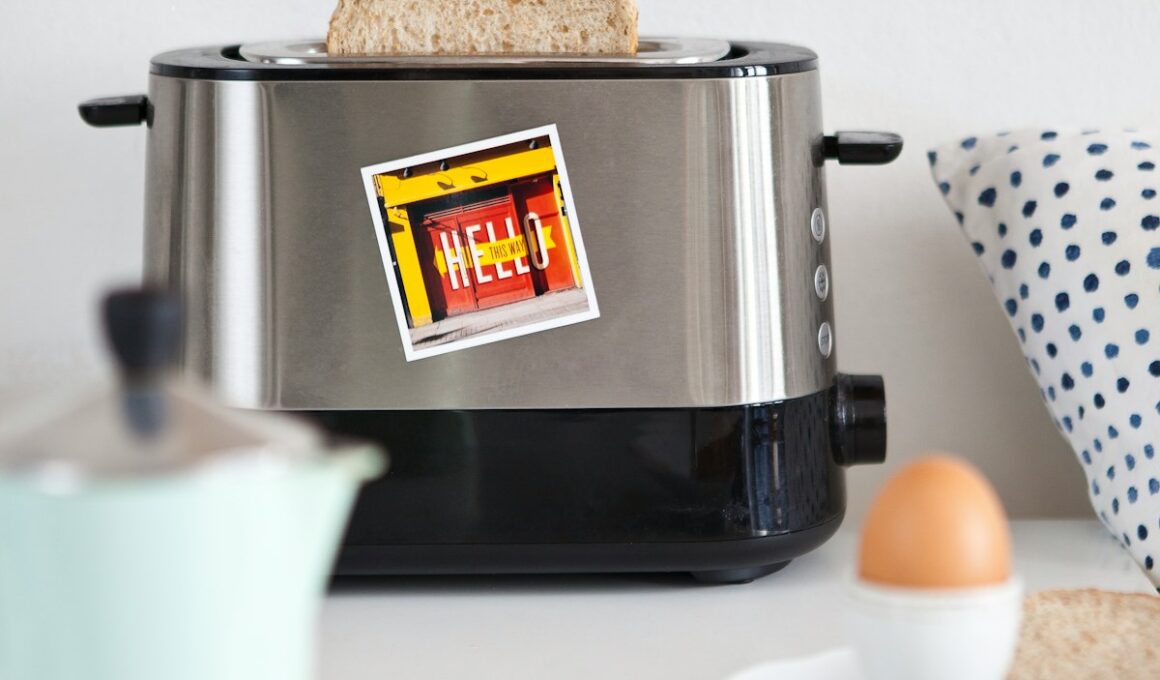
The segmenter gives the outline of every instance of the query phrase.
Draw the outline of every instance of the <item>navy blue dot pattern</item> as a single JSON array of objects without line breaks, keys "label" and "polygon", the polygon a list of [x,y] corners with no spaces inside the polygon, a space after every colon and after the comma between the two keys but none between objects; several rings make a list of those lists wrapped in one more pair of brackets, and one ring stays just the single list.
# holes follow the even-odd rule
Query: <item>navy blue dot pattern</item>
[{"label": "navy blue dot pattern", "polygon": [[959,140],[930,154],[933,177],[993,285],[1058,428],[1071,443],[1087,475],[1092,504],[1101,519],[1160,588],[1160,462],[1155,453],[1160,444],[1160,233],[1160,134],[1130,131],[1029,130],[997,136],[978,135]]}]

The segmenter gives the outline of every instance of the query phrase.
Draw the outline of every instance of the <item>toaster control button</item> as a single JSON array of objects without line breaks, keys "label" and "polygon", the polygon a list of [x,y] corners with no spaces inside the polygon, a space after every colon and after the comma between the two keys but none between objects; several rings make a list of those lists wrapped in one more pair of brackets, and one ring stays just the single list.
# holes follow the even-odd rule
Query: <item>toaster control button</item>
[{"label": "toaster control button", "polygon": [[825,358],[829,358],[833,350],[833,335],[831,325],[827,322],[823,322],[820,327],[818,333],[818,346],[821,353]]},{"label": "toaster control button", "polygon": [[810,229],[814,238],[819,244],[824,241],[826,234],[826,221],[824,213],[821,208],[816,208],[812,213]]},{"label": "toaster control button", "polygon": [[814,278],[815,291],[819,299],[823,301],[827,300],[830,288],[830,282],[827,268],[825,264],[821,264],[816,270]]}]

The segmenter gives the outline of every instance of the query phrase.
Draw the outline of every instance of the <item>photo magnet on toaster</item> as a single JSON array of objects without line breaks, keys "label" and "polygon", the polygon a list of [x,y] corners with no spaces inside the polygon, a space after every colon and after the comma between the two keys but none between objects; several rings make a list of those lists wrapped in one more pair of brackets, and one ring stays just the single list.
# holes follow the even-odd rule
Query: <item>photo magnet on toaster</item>
[{"label": "photo magnet on toaster", "polygon": [[363,168],[363,177],[380,250],[407,361],[413,361],[599,318],[599,312],[556,126],[550,125]]}]

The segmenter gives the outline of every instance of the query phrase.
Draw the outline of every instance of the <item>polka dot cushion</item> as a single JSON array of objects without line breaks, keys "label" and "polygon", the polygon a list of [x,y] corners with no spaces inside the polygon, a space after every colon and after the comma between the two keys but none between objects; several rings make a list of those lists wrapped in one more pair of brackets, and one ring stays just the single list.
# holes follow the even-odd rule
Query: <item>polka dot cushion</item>
[{"label": "polka dot cushion", "polygon": [[1160,588],[1160,366],[1160,134],[1128,131],[1093,131],[1035,130],[961,139],[929,153],[934,178],[990,280],[1060,430],[1069,439],[1087,475],[1092,503],[1099,516]]}]

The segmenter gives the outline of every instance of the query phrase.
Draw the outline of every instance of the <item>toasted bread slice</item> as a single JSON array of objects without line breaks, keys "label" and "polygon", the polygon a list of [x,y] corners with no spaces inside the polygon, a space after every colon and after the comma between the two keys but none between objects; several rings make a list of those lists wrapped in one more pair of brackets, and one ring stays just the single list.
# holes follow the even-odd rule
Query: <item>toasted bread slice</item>
[{"label": "toasted bread slice", "polygon": [[332,56],[381,55],[510,55],[514,54],[635,55],[638,45],[638,11],[635,0],[447,0],[440,2],[413,0],[340,0],[331,19],[327,39],[328,53]]},{"label": "toasted bread slice", "polygon": [[1160,677],[1160,597],[1143,594],[1116,593],[1094,590],[1056,590],[1037,593],[1026,598],[1021,639],[1009,680],[1137,680],[1148,680]]}]

